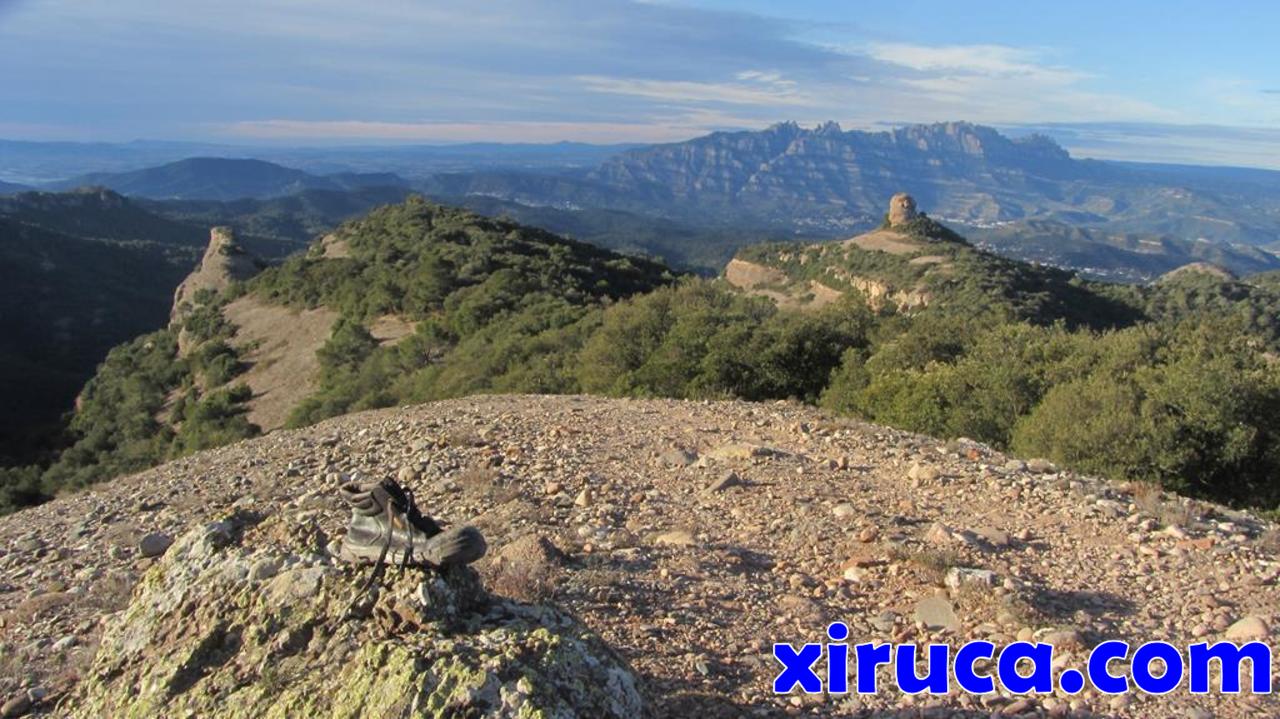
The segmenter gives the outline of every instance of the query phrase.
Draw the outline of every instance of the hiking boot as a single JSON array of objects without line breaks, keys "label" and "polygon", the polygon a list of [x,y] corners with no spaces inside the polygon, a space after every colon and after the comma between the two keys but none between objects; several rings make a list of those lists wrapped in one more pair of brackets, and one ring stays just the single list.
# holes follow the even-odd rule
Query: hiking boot
[{"label": "hiking boot", "polygon": [[354,563],[421,565],[441,568],[472,563],[482,557],[487,547],[484,538],[476,527],[466,526],[444,529],[429,517],[421,514],[411,496],[391,478],[375,482],[362,484],[347,483],[338,491],[353,510],[347,533],[339,549],[339,558]]}]

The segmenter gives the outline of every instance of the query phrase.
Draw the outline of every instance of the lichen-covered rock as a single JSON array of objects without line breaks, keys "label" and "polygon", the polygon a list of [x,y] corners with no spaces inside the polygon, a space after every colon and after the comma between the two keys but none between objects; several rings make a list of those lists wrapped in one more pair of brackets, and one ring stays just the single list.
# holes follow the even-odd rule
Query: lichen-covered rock
[{"label": "lichen-covered rock", "polygon": [[[486,595],[475,572],[463,567],[442,575],[414,568],[389,568],[377,591],[365,595],[359,591],[369,571],[340,564],[323,552],[324,534],[306,526],[286,526],[281,518],[262,521],[243,514],[187,532],[141,580],[128,608],[113,619],[105,632],[93,667],[69,702],[71,715],[79,717],[544,717],[634,717],[648,714],[634,675],[608,647],[570,616],[552,607],[522,605]],[[279,568],[274,572],[254,572],[266,563]]]}]

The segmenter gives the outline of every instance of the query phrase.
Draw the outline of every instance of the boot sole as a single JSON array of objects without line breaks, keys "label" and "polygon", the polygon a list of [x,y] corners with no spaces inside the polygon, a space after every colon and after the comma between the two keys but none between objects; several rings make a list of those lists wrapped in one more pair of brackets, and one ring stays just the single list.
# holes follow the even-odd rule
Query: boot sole
[{"label": "boot sole", "polygon": [[[414,545],[410,565],[441,567],[468,564],[480,559],[486,552],[487,546],[480,532],[473,527],[465,526],[448,530],[427,540],[424,545]],[[382,554],[383,543],[352,542],[349,537],[344,539],[339,549],[338,558],[351,563],[362,564],[374,564]],[[403,564],[408,548],[393,546],[386,552],[385,563],[394,565]]]}]

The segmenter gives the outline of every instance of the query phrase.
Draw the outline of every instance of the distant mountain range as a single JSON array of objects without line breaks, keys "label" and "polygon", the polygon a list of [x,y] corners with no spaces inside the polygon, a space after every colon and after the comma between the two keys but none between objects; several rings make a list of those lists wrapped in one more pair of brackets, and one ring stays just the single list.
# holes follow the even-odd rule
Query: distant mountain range
[{"label": "distant mountain range", "polygon": [[121,173],[104,173],[83,175],[49,185],[51,189],[71,189],[84,186],[103,186],[125,195],[155,199],[212,200],[260,199],[290,195],[309,190],[329,190],[338,191],[372,187],[395,187],[408,185],[406,181],[391,173],[342,173],[322,176],[256,159],[191,158],[156,167]]},{"label": "distant mountain range", "polygon": [[1280,256],[1273,251],[1256,246],[1233,243],[1178,239],[1167,235],[1123,232],[1103,227],[1082,227],[1055,220],[1024,220],[991,227],[955,226],[982,247],[1009,257],[1076,270],[1087,277],[1123,282],[1147,282],[1185,265],[1204,262],[1224,268],[1236,275],[1245,276],[1280,269]]},{"label": "distant mountain range", "polygon": [[0,181],[0,195],[10,194],[30,190],[31,188],[18,184]]},{"label": "distant mountain range", "polygon": [[130,172],[194,157],[258,159],[318,174],[353,172],[390,172],[414,180],[440,173],[499,169],[553,172],[570,169],[595,167],[608,157],[640,145],[629,144],[607,145],[567,142],[540,144],[470,143],[447,145],[389,145],[314,147],[243,146],[205,143],[150,141],[112,143],[44,142],[0,140],[0,179],[35,186],[85,174]]},{"label": "distant mountain range", "polygon": [[424,185],[433,195],[455,196],[481,195],[552,207],[607,207],[705,223],[753,224],[842,235],[876,226],[886,199],[896,191],[910,191],[941,220],[983,226],[1028,219],[1052,219],[1076,225],[1108,226],[1121,231],[1168,234],[1178,238],[1268,244],[1280,240],[1280,172],[1077,160],[1046,136],[1010,138],[993,129],[967,123],[917,125],[886,132],[843,131],[832,122],[809,130],[792,123],[781,123],[762,131],[720,132],[683,142],[630,150],[610,158],[590,172],[551,177],[529,173],[477,172],[435,176]]},{"label": "distant mountain range", "polygon": [[[252,252],[278,258],[280,248],[262,247],[258,240],[270,237],[296,247],[347,218],[418,191],[444,202],[508,216],[612,248],[661,258],[677,267],[714,272],[739,248],[765,239],[841,239],[878,225],[886,197],[902,189],[913,193],[932,215],[1009,256],[1081,269],[1097,277],[1141,282],[1188,261],[1213,261],[1241,274],[1276,268],[1280,246],[1280,171],[1077,160],[1046,136],[1009,137],[991,128],[963,122],[912,126],[886,132],[845,131],[832,122],[810,129],[783,122],[761,131],[721,132],[679,143],[639,147],[563,144],[257,150],[288,165],[262,159],[193,158],[125,172],[83,174],[48,185],[55,189],[97,184],[150,203],[148,210],[185,222],[231,225]],[[171,143],[133,143],[126,145],[72,147],[117,160],[194,149],[225,153],[229,148]],[[0,143],[0,152],[31,160],[42,147],[64,162],[65,145]],[[351,166],[385,171],[322,173]],[[384,170],[404,167],[413,179]]]}]

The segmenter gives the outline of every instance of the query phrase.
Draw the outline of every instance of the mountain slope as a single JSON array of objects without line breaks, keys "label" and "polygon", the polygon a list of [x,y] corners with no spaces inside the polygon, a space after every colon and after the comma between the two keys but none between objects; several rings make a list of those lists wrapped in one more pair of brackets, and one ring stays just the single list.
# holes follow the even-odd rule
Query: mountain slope
[{"label": "mountain slope", "polygon": [[13,194],[32,190],[29,187],[19,184],[0,181],[0,195]]},{"label": "mountain slope", "polygon": [[358,188],[405,185],[404,181],[391,173],[344,173],[321,176],[259,160],[215,158],[189,158],[157,167],[119,173],[91,174],[52,184],[55,189],[68,189],[88,185],[108,187],[122,194],[155,199],[198,200],[234,200],[244,198],[267,198],[294,194],[309,189],[341,190]]},{"label": "mountain slope", "polygon": [[1240,276],[1280,269],[1280,255],[1257,246],[1199,240],[1184,240],[1168,235],[1144,233],[1129,233],[1103,227],[1084,227],[1053,220],[1023,220],[990,227],[963,227],[963,231],[977,243],[1002,255],[1028,261],[1075,269],[1092,278],[1128,282],[1146,282],[1188,263],[1204,261],[1223,266]]},{"label": "mountain slope", "polygon": [[[412,397],[448,396],[490,389],[517,388],[527,391],[563,391],[571,357],[556,355],[560,341],[587,331],[586,321],[604,304],[669,283],[675,278],[665,267],[563,239],[546,232],[435,205],[415,197],[400,205],[379,208],[360,220],[347,223],[303,255],[295,256],[244,284],[226,283],[230,292],[193,294],[191,305],[167,327],[114,349],[85,389],[70,426],[75,442],[45,474],[46,489],[76,486],[145,467],[168,456],[222,444],[279,425],[255,426],[246,417],[290,418],[303,423],[359,408],[388,405]],[[266,372],[274,366],[303,368],[285,389]],[[317,348],[314,331],[291,333],[297,324],[316,325],[326,340]],[[401,326],[394,340],[381,333],[386,326]]]},{"label": "mountain slope", "polygon": [[149,211],[139,203],[104,187],[84,187],[68,192],[24,192],[0,199],[0,214],[16,217],[25,223],[37,225],[53,231],[86,239],[202,248],[207,238],[207,228],[168,219]]},{"label": "mountain slope", "polygon": [[[364,214],[378,206],[402,202],[411,193],[407,188],[387,187],[360,187],[347,190],[307,189],[292,195],[262,199],[242,199],[225,201],[205,200],[136,200],[140,205],[157,214],[185,223],[202,227],[223,226],[231,227],[247,248],[263,258],[281,259],[289,253],[305,248],[311,241],[345,221]],[[281,242],[281,248],[276,251],[253,238],[273,238]]]}]

